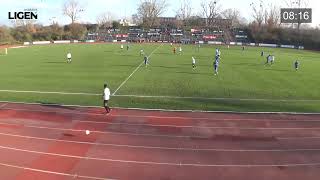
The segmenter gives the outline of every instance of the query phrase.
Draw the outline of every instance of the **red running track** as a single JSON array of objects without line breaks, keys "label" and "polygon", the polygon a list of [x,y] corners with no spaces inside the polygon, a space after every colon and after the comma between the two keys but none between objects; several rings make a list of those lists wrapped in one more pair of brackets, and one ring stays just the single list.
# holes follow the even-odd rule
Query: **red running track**
[{"label": "red running track", "polygon": [[[18,180],[35,179],[47,180],[64,179],[89,179],[98,180],[106,179],[129,180],[135,179],[142,180],[158,179],[163,180],[174,180],[178,179],[189,180],[201,179],[246,180],[268,179],[277,180],[303,180],[320,179],[320,115],[259,114],[169,112],[115,109],[107,116],[101,108],[68,107],[41,105],[33,105],[9,103],[0,103],[0,179],[9,180],[14,179]],[[90,134],[86,135],[84,130],[90,130]]]}]

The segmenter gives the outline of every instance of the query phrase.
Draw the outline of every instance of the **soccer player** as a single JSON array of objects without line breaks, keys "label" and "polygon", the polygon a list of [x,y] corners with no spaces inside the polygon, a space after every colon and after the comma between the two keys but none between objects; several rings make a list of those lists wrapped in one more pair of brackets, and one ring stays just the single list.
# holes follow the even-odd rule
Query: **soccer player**
[{"label": "soccer player", "polygon": [[194,57],[192,57],[192,66],[194,70],[196,67],[196,61]]},{"label": "soccer player", "polygon": [[104,90],[103,94],[104,104],[103,104],[106,111],[106,113],[110,113],[111,112],[111,108],[110,110],[108,103],[110,99],[110,90],[107,86],[107,84],[104,84]]},{"label": "soccer player", "polygon": [[242,51],[246,50],[245,49],[245,46],[242,46]]},{"label": "soccer player", "polygon": [[218,70],[220,58],[219,54],[218,57],[217,55],[214,63],[214,68],[215,74],[213,75],[218,75]]},{"label": "soccer player", "polygon": [[72,56],[70,52],[68,52],[67,55],[67,63],[71,63],[72,61]]},{"label": "soccer player", "polygon": [[144,56],[144,62],[146,68],[148,65],[149,58],[146,56]]},{"label": "soccer player", "polygon": [[270,61],[271,65],[274,64],[275,60],[275,56],[273,55],[270,56]]},{"label": "soccer player", "polygon": [[122,51],[124,48],[124,47],[122,43],[120,48],[121,48]]},{"label": "soccer player", "polygon": [[128,43],[127,46],[127,51],[129,51],[130,47]]},{"label": "soccer player", "polygon": [[176,47],[173,48],[173,53],[176,54]]},{"label": "soccer player", "polygon": [[271,61],[271,55],[268,55],[266,58],[267,60],[265,64],[266,65],[270,63]]},{"label": "soccer player", "polygon": [[215,54],[216,58],[219,54],[219,50],[220,49],[216,48]]},{"label": "soccer player", "polygon": [[143,56],[144,54],[144,50],[142,48],[140,51],[140,56]]},{"label": "soccer player", "polygon": [[298,72],[299,66],[300,64],[298,60],[296,60],[294,64],[296,72],[297,70]]},{"label": "soccer player", "polygon": [[179,50],[179,54],[182,55],[182,47],[180,45]]},{"label": "soccer player", "polygon": [[264,55],[264,51],[261,51],[261,57],[265,56]]}]

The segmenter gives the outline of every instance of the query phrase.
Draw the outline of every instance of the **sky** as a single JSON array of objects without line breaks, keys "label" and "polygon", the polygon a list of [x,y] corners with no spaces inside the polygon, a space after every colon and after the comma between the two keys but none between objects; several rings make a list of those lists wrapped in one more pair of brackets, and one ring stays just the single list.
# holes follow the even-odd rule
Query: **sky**
[{"label": "sky", "polygon": [[[12,25],[11,21],[8,18],[8,12],[22,11],[29,8],[36,8],[38,13],[38,23],[46,25],[50,24],[52,20],[56,21],[60,24],[69,24],[70,21],[67,17],[63,16],[62,10],[62,6],[66,0],[0,0],[0,25]],[[96,23],[97,17],[104,12],[110,12],[118,19],[129,17],[136,12],[140,0],[77,0],[82,6],[85,11],[81,15],[80,22],[87,23]],[[234,8],[240,10],[241,14],[250,22],[252,19],[252,11],[250,6],[251,2],[259,4],[260,0],[218,0],[222,9]],[[320,26],[320,0],[301,0],[303,1],[307,1],[309,7],[313,9],[313,21],[312,26]],[[167,0],[169,6],[163,15],[164,16],[175,16],[177,10],[180,6],[180,0]],[[287,7],[285,2],[291,0],[263,0],[266,7],[270,4],[276,5],[280,7]],[[203,0],[189,0],[191,1],[194,14],[198,14],[200,11],[200,2]]]}]

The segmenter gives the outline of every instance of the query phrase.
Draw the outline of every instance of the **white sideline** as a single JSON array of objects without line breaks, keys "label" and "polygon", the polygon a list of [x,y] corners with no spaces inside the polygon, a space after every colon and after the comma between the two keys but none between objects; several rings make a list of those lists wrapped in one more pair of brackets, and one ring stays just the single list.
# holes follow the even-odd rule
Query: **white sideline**
[{"label": "white sideline", "polygon": [[[320,115],[320,113],[315,113],[295,112],[263,112],[259,111],[255,112],[253,111],[251,112],[247,111],[249,112],[242,111],[244,112],[238,111],[215,111],[195,110],[191,110],[175,109],[177,110],[169,109],[156,109],[140,108],[122,107],[111,107],[113,108],[127,110],[147,111],[152,111],[171,112],[186,112],[197,113],[195,112],[202,113],[221,113],[240,114],[278,114],[297,115]],[[50,104],[47,106],[55,106],[53,105],[64,107],[70,107],[89,108],[98,108],[103,109],[103,107],[101,106],[78,105],[66,104]],[[11,104],[9,103],[16,104],[35,105],[46,105],[42,103],[38,103],[32,102],[34,103],[29,102],[9,101],[0,101],[0,103],[6,103]],[[103,114],[91,113],[81,113],[73,112],[76,114],[88,114],[97,115],[101,115]],[[12,107],[12,110],[19,110],[23,111],[25,109],[13,109]],[[36,111],[37,110],[32,110],[34,111]],[[32,111],[31,110],[27,110],[30,111]],[[10,108],[5,108],[8,109]]]},{"label": "white sideline", "polygon": [[[214,100],[235,101],[260,101],[281,102],[320,102],[320,100],[316,99],[310,100],[304,99],[298,100],[300,99],[263,99],[247,98],[249,99],[243,98],[220,98],[200,97],[191,97],[171,96],[157,96],[137,95],[117,95],[115,94],[130,78],[138,69],[141,66],[138,66],[136,70],[127,78],[111,96],[114,97],[123,97],[144,98],[156,98],[177,99],[185,99],[206,100]],[[75,92],[58,92],[42,91],[12,90],[0,90],[0,92],[17,93],[25,93],[44,94],[48,94],[69,95],[76,95],[95,96],[101,96],[101,94],[95,93]]]},{"label": "white sideline", "polygon": [[155,96],[137,95],[113,95],[116,97],[129,97],[146,98],[159,98],[176,99],[189,99],[206,100],[222,100],[239,101],[265,101],[282,102],[320,102],[320,100],[307,100],[289,99],[256,99],[252,98],[248,99],[244,98],[218,98],[200,97],[188,97],[170,96]]},{"label": "white sideline", "polygon": [[[144,61],[142,61],[136,69],[126,78],[114,92],[112,95],[114,96],[123,85],[127,82],[138,69],[143,65]],[[148,57],[149,59],[153,54],[153,53],[161,47],[163,46],[163,42],[162,44],[158,46],[158,47],[154,49]]]},{"label": "white sideline", "polygon": [[56,92],[40,91],[29,91],[13,90],[0,90],[0,92],[18,93],[27,93],[42,94],[52,94],[67,95],[80,95],[95,96],[101,96],[101,94],[93,93],[81,93],[65,92]]},{"label": "white sideline", "polygon": [[146,161],[126,160],[112,159],[106,158],[90,157],[86,156],[86,157],[82,156],[70,155],[54,153],[35,151],[17,148],[2,146],[0,146],[0,149],[4,149],[13,151],[17,151],[29,153],[45,155],[50,156],[55,156],[69,158],[82,159],[86,160],[103,161],[111,162],[124,163],[140,164],[147,165],[157,165],[176,166],[203,167],[241,167],[245,168],[252,167],[280,167],[278,166],[287,167],[310,166],[320,166],[320,162],[309,163],[283,164],[203,164],[197,163],[199,164],[191,163],[178,163],[162,162]]},{"label": "white sideline", "polygon": [[65,143],[82,144],[92,145],[99,146],[121,147],[129,148],[142,149],[150,149],[169,150],[190,151],[203,151],[224,152],[290,152],[311,151],[320,151],[320,149],[315,149],[317,148],[311,149],[227,149],[207,148],[184,148],[180,147],[176,148],[175,147],[155,146],[149,146],[121,144],[101,143],[90,142],[80,141],[65,140],[48,138],[43,138],[31,136],[18,135],[16,134],[0,133],[0,135],[5,136],[7,136],[19,138],[32,139],[46,141],[61,142]]},{"label": "white sideline", "polygon": [[0,163],[0,166],[4,166],[6,167],[19,169],[31,171],[36,172],[48,174],[58,175],[62,176],[66,176],[71,177],[77,179],[75,178],[80,178],[96,180],[114,180],[116,179],[103,178],[87,176],[85,176],[74,174],[62,173],[51,171],[44,170],[32,168],[22,166],[18,166],[4,163]]},{"label": "white sideline", "polygon": [[[255,112],[249,112],[242,111],[244,112],[238,111],[215,111],[195,110],[191,110],[175,109],[177,110],[169,109],[156,109],[140,108],[120,107],[112,107],[112,108],[128,110],[148,111],[153,111],[172,112],[190,112],[209,113],[222,113],[241,114],[279,114],[298,115],[320,115],[320,111],[319,113],[313,113],[295,112],[263,112],[259,111]],[[66,104],[49,104],[63,107],[71,107],[90,108],[98,108],[103,109],[103,107],[101,106],[78,105]],[[45,105],[42,103],[32,103],[28,102],[8,101],[0,101],[0,103],[8,103],[8,104],[12,103],[16,104],[35,105]],[[82,113],[85,114],[95,114],[93,113]],[[96,114],[94,115],[98,115],[100,114]]]}]

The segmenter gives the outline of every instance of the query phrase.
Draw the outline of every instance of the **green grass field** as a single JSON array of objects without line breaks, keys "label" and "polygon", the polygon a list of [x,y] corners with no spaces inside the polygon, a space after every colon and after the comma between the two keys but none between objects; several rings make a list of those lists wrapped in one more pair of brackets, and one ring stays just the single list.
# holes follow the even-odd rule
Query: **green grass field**
[{"label": "green grass field", "polygon": [[[113,93],[132,73],[131,78],[126,81],[111,99],[111,107],[124,107],[170,109],[236,111],[253,111],[320,112],[320,93],[319,89],[320,75],[319,71],[320,63],[320,54],[316,52],[284,49],[273,49],[263,48],[266,54],[273,53],[276,58],[276,63],[272,66],[264,66],[265,58],[260,57],[261,48],[249,47],[243,52],[240,47],[230,47],[230,49],[221,46],[222,57],[218,76],[213,76],[213,60],[216,46],[203,46],[198,53],[193,45],[183,46],[183,55],[173,55],[171,46],[167,44],[160,45],[156,44],[132,44],[129,51],[121,51],[119,44],[74,44],[68,45],[35,46],[17,49],[9,49],[9,55],[0,55],[0,101],[7,101],[32,102],[87,105],[101,105],[102,96],[93,95],[103,92],[103,85],[106,81]],[[152,53],[150,60],[150,65],[147,69],[143,66],[137,69],[143,59],[139,53],[142,47],[148,56]],[[91,93],[87,95],[79,94],[48,94],[12,92],[2,90],[54,92],[81,93]],[[301,68],[297,73],[292,67],[295,59],[300,59]],[[72,64],[67,64],[65,58],[68,51],[72,52],[73,58]],[[191,64],[192,55],[197,59],[197,69],[193,70]]]}]

